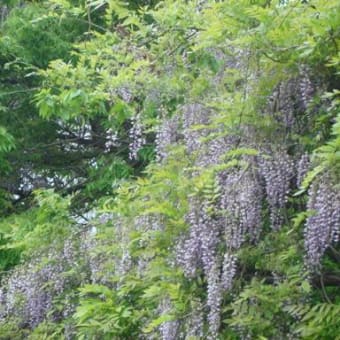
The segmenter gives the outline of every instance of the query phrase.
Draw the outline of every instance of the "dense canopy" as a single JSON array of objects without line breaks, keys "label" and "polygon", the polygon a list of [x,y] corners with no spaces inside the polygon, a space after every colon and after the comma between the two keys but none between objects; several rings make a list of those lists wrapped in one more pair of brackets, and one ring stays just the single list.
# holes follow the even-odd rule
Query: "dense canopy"
[{"label": "dense canopy", "polygon": [[0,339],[145,339],[182,340],[209,339],[340,339],[340,76],[340,4],[338,0],[148,0],[140,1],[96,0],[2,0],[0,9]]}]

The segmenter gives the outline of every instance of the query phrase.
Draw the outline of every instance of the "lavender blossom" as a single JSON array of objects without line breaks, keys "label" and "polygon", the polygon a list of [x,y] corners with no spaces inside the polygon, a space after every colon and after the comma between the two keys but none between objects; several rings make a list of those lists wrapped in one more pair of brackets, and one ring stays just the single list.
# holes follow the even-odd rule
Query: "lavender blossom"
[{"label": "lavender blossom", "polygon": [[145,138],[143,134],[143,129],[141,121],[141,117],[138,113],[137,115],[132,118],[131,117],[132,126],[129,132],[129,135],[131,139],[131,141],[129,145],[130,152],[129,153],[129,157],[131,160],[139,158],[138,157],[138,152],[146,142]]},{"label": "lavender blossom", "polygon": [[309,71],[307,67],[303,66],[300,71],[301,74],[299,86],[300,94],[303,107],[306,111],[312,99],[315,92],[315,89],[313,84],[309,76]]},{"label": "lavender blossom", "polygon": [[302,185],[304,178],[306,175],[310,167],[310,159],[308,154],[303,154],[300,159],[298,163],[297,170],[297,187],[299,187]]},{"label": "lavender blossom", "polygon": [[265,180],[266,188],[266,195],[270,210],[270,216],[272,227],[275,230],[279,229],[283,222],[283,216],[281,211],[284,209],[288,198],[288,194],[290,190],[290,182],[294,175],[294,163],[290,156],[284,151],[278,151],[269,158],[265,157],[262,158],[260,164],[260,171]]},{"label": "lavender blossom", "polygon": [[191,209],[187,217],[190,227],[189,238],[183,243],[184,247],[177,253],[178,262],[182,265],[185,274],[189,277],[194,277],[199,269],[202,268],[207,281],[207,305],[209,309],[208,320],[210,339],[216,337],[220,324],[220,311],[222,299],[221,274],[220,268],[221,266],[221,261],[217,250],[220,243],[220,226],[219,221],[212,217],[209,213],[210,203],[206,202],[201,203],[196,200],[192,200],[191,205]]},{"label": "lavender blossom", "polygon": [[220,271],[215,262],[207,274],[207,281],[208,285],[207,294],[207,304],[209,308],[208,317],[209,332],[208,339],[212,340],[217,338],[221,320],[221,314],[222,292],[222,288],[220,275]]},{"label": "lavender blossom", "polygon": [[189,154],[190,153],[194,152],[199,150],[202,145],[201,138],[207,135],[208,130],[203,128],[195,129],[195,127],[202,125],[207,125],[209,121],[209,113],[207,109],[205,109],[203,105],[199,104],[188,104],[183,107],[183,129],[184,137]]},{"label": "lavender blossom", "polygon": [[156,135],[156,146],[157,160],[160,161],[168,157],[168,147],[175,143],[178,137],[179,121],[178,117],[175,116],[169,119],[163,119],[162,124],[158,127]]},{"label": "lavender blossom", "polygon": [[228,253],[226,253],[224,257],[222,272],[222,278],[221,280],[222,284],[222,288],[227,292],[230,288],[231,289],[234,277],[236,274],[236,256]]},{"label": "lavender blossom", "polygon": [[197,301],[193,302],[192,310],[188,319],[186,326],[186,338],[184,339],[188,340],[192,338],[203,338],[204,333],[203,332],[204,323],[203,306],[201,302],[202,301],[195,302]]},{"label": "lavender blossom", "polygon": [[304,234],[305,232],[306,265],[312,270],[316,270],[319,269],[321,259],[328,247],[332,244],[339,242],[340,224],[340,192],[333,181],[330,174],[325,173],[317,180],[313,182],[308,192],[308,198],[307,208],[313,214],[307,218]]},{"label": "lavender blossom", "polygon": [[224,230],[228,249],[238,249],[248,236],[251,241],[258,240],[261,230],[262,222],[261,217],[263,193],[262,184],[257,172],[249,170],[242,170],[238,171],[228,171],[219,174],[219,180],[221,191],[220,207],[224,214]]},{"label": "lavender blossom", "polygon": [[[174,340],[178,339],[178,334],[179,322],[175,320],[173,321],[167,321],[162,323],[159,328],[160,328],[161,336],[162,336],[162,340]],[[160,304],[158,309],[159,309],[161,315],[166,315],[170,313],[172,308],[172,305],[169,299],[170,298],[165,298]]]}]

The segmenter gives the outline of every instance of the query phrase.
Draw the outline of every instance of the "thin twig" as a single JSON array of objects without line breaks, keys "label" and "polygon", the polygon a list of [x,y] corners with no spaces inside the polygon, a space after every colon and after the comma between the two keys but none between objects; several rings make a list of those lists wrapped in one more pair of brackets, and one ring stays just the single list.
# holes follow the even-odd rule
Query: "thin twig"
[{"label": "thin twig", "polygon": [[38,87],[34,88],[24,90],[20,90],[8,92],[0,92],[0,97],[3,96],[19,93],[32,92],[40,88]]},{"label": "thin twig", "polygon": [[323,275],[324,274],[320,273],[320,282],[322,290],[324,297],[328,303],[332,304],[332,303],[328,296],[324,285]]}]

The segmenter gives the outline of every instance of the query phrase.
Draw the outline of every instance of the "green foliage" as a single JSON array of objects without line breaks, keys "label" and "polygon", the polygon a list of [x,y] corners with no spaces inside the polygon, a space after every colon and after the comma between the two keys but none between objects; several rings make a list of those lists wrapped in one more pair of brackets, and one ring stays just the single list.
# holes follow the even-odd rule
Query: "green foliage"
[{"label": "green foliage", "polygon": [[301,335],[303,338],[310,339],[326,338],[339,339],[339,305],[335,304],[325,303],[319,303],[312,306],[294,305],[285,309],[291,315],[296,318],[300,318],[301,320],[299,327],[296,330],[297,334]]},{"label": "green foliage", "polygon": [[63,325],[57,324],[50,322],[42,322],[34,330],[30,335],[29,333],[28,339],[33,340],[43,339],[50,340],[50,339],[57,340],[57,339],[62,340],[66,339],[64,335],[63,336],[64,329]]},{"label": "green foliage", "polygon": [[0,325],[1,337],[2,339],[7,340],[11,339],[15,340],[19,340],[28,335],[28,332],[20,328],[19,323],[20,321],[14,318],[10,320],[5,324]]},{"label": "green foliage", "polygon": [[111,195],[118,186],[121,181],[127,178],[131,175],[132,171],[131,167],[122,159],[118,157],[114,157],[113,159],[108,159],[108,157],[104,157],[99,159],[95,165],[89,169],[89,175],[88,183],[86,186],[85,193],[89,196],[94,199],[106,195]]},{"label": "green foliage", "polygon": [[7,152],[14,148],[14,141],[13,137],[9,134],[7,132],[3,127],[0,127],[0,154]]},{"label": "green foliage", "polygon": [[88,285],[80,288],[80,304],[74,316],[78,330],[78,335],[80,339],[103,339],[122,338],[131,339],[138,334],[137,331],[137,320],[135,313],[136,313],[128,302],[121,299],[120,301],[112,290],[104,286],[96,285]]},{"label": "green foliage", "polygon": [[[10,170],[10,166],[7,160],[6,159],[6,154],[15,148],[15,143],[14,139],[12,135],[8,133],[4,127],[0,126],[0,175],[8,173]],[[5,206],[5,208],[7,204],[6,201],[6,193],[1,190],[0,191],[0,207]]]},{"label": "green foliage", "polygon": [[70,58],[69,52],[71,48],[71,44],[84,30],[84,25],[79,25],[79,23],[71,18],[65,18],[59,21],[55,18],[48,17],[44,17],[46,11],[42,6],[31,4],[30,5],[13,9],[5,22],[3,29],[3,36],[2,38],[6,48],[22,62],[44,68],[47,66],[49,61],[59,58]]},{"label": "green foliage", "polygon": [[311,287],[306,277],[306,273],[303,273],[303,264],[300,252],[299,235],[294,231],[285,229],[278,234],[269,235],[255,247],[245,247],[240,252],[240,261],[242,270],[246,280],[251,280],[248,284],[240,288],[236,299],[225,309],[226,315],[231,314],[231,317],[225,320],[226,324],[231,326],[245,328],[255,337],[273,338],[280,338],[290,334],[295,334],[294,326],[295,322],[294,318],[285,310],[297,301],[305,301],[308,297],[311,291]]},{"label": "green foliage", "polygon": [[[335,116],[335,121],[332,127],[332,139],[324,145],[315,150],[315,157],[318,162],[320,162],[324,169],[329,169],[336,174],[340,174],[339,164],[340,156],[340,113],[338,112],[336,118]],[[339,106],[340,102],[337,98],[333,103],[335,108],[339,111]],[[334,102],[338,102],[336,106]]]},{"label": "green foliage", "polygon": [[24,252],[27,256],[35,252],[39,252],[48,249],[52,244],[58,247],[62,246],[63,242],[67,236],[71,233],[74,222],[69,214],[70,198],[65,199],[56,194],[51,191],[41,191],[36,193],[37,207],[21,214],[14,214],[0,221],[0,231],[3,238],[3,244],[1,248],[3,252],[1,259],[4,260],[12,253],[12,261],[16,262],[20,253]]},{"label": "green foliage", "polygon": [[[74,339],[115,339],[160,338],[161,325],[179,321],[182,334],[186,332],[197,301],[206,302],[208,281],[203,269],[193,278],[186,277],[176,258],[176,249],[189,232],[188,216],[191,201],[206,202],[208,216],[218,219],[223,213],[218,205],[222,189],[218,182],[218,174],[236,171],[257,173],[254,160],[261,157],[265,160],[270,150],[286,149],[295,162],[305,152],[312,154],[312,163],[299,190],[280,211],[284,218],[283,228],[274,231],[270,224],[269,204],[261,200],[262,218],[258,239],[246,236],[239,250],[233,249],[238,259],[233,286],[223,294],[220,339],[235,339],[250,337],[256,339],[337,339],[340,331],[338,321],[339,309],[338,292],[330,285],[325,287],[317,281],[327,268],[338,274],[338,248],[325,256],[323,266],[317,274],[309,276],[304,265],[304,224],[312,212],[306,210],[306,190],[324,172],[331,172],[336,184],[340,174],[339,55],[339,36],[340,8],[337,0],[286,1],[245,0],[215,1],[89,1],[47,0],[12,9],[1,28],[0,77],[0,174],[6,176],[0,185],[0,271],[15,269],[19,262],[28,268],[32,260],[42,267],[51,260],[47,255],[51,249],[61,252],[67,240],[77,237],[84,259],[76,258],[74,268],[66,268],[62,275],[69,278],[67,289],[56,296],[44,320],[31,330],[9,316],[0,325],[0,338],[63,339],[68,326]],[[179,122],[164,159],[156,160],[159,124],[176,117]],[[200,165],[200,151],[209,151],[210,143],[215,141],[217,148],[226,139],[235,140],[233,146],[222,151],[215,165]],[[128,158],[133,118],[139,116],[145,142],[138,151],[136,160]],[[206,110],[207,122],[195,124],[186,130],[183,108],[192,103],[202,105]],[[304,70],[308,70],[317,87],[306,105],[306,98],[298,98]],[[22,175],[28,167],[28,177],[48,179],[42,190],[22,190]],[[204,136],[195,140],[202,150],[190,153],[185,146],[186,132]],[[295,124],[289,125],[289,117],[285,115],[285,96],[290,87],[297,92],[287,94]],[[75,311],[66,317],[61,314],[70,296]],[[203,328],[206,332],[209,306],[202,304]],[[228,240],[222,239],[216,253],[221,257]],[[96,277],[89,275],[92,259],[96,264]],[[116,139],[108,149],[109,131]],[[291,187],[295,188],[296,175],[289,177]],[[123,259],[127,253],[129,264],[125,269]],[[159,310],[166,301],[169,305],[165,312]],[[54,180],[62,185],[49,184]]]}]

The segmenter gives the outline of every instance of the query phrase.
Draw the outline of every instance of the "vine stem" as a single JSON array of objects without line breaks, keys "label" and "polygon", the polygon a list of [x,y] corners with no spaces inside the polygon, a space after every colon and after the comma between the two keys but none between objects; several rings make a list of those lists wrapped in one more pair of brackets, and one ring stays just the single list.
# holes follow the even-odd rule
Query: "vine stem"
[{"label": "vine stem", "polygon": [[321,288],[325,299],[329,304],[333,304],[332,303],[328,296],[324,285],[323,275],[321,272],[320,276],[320,280]]}]

